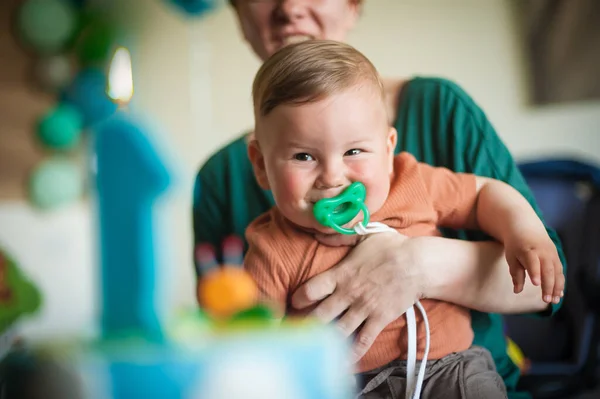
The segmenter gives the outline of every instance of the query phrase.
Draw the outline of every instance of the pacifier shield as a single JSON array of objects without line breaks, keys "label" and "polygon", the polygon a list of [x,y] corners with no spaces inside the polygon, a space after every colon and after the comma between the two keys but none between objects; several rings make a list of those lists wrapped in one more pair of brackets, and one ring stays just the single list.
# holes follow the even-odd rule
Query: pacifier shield
[{"label": "pacifier shield", "polygon": [[362,211],[363,213],[363,224],[366,225],[369,221],[369,212],[364,202],[366,197],[366,188],[361,182],[354,182],[340,194],[334,197],[321,199],[315,205],[313,209],[313,213],[317,221],[325,227],[329,227],[343,234],[355,234],[354,230],[341,227],[350,222]]}]

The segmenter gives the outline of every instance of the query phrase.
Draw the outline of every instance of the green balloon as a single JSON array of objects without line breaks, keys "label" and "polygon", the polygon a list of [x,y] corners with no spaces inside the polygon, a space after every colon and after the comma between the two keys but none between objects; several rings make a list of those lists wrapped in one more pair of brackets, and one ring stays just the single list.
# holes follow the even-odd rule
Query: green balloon
[{"label": "green balloon", "polygon": [[72,7],[68,2],[60,0],[28,0],[23,4],[18,13],[17,24],[19,32],[23,41],[41,53],[53,53],[61,50],[68,41],[73,33],[77,22],[77,18]]},{"label": "green balloon", "polygon": [[66,150],[74,148],[79,142],[83,125],[83,117],[79,111],[74,107],[66,104],[60,104],[41,118],[38,127],[38,137],[45,146],[60,150]]},{"label": "green balloon", "polygon": [[83,195],[83,182],[81,169],[73,161],[60,157],[54,157],[42,162],[36,169],[30,177],[30,199],[33,204],[38,207],[45,210],[55,209],[59,207],[75,201]]}]

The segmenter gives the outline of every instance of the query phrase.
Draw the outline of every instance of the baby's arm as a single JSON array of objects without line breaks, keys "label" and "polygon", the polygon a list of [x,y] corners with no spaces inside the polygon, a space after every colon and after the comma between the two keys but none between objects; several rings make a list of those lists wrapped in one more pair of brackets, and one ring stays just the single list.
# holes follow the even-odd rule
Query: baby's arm
[{"label": "baby's arm", "polygon": [[526,199],[516,190],[511,186],[503,182],[489,178],[477,177],[477,199],[470,217],[472,226],[482,230],[504,244],[507,260],[513,280],[515,293],[522,292],[526,271],[534,285],[541,285],[543,300],[548,303],[553,302],[558,303],[563,294],[564,284],[564,279],[561,262],[554,244],[548,235],[544,225]]},{"label": "baby's arm", "polygon": [[482,230],[502,243],[505,249],[505,254],[512,278],[515,293],[523,292],[526,270],[534,285],[542,286],[542,299],[547,303],[560,301],[564,287],[564,278],[561,262],[554,243],[550,238],[543,224],[525,198],[511,186],[498,180],[474,176],[473,174],[455,173],[446,168],[435,167],[422,163],[417,163],[413,158],[405,157],[405,180],[416,171],[426,190],[437,214],[436,224],[440,227],[448,227],[454,229],[475,229]]}]

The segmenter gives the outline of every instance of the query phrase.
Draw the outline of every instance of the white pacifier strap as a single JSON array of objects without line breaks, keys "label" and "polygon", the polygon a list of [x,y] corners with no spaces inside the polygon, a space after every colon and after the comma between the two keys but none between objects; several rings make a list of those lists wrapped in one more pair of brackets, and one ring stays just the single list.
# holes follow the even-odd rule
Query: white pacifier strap
[{"label": "white pacifier strap", "polygon": [[[430,332],[428,320],[425,309],[418,300],[414,305],[406,311],[408,338],[407,371],[407,382],[406,399],[419,399],[424,378],[426,366],[430,345]],[[426,335],[426,345],[423,357],[418,373],[416,369],[417,339],[417,326],[415,312],[415,305],[421,314],[425,325]],[[365,235],[384,232],[398,232],[383,223],[376,222],[372,222],[365,226],[359,223],[354,226],[355,232],[359,235]]]},{"label": "white pacifier strap", "polygon": [[[407,312],[407,321],[409,334],[408,341],[408,351],[410,356],[411,351],[415,354],[412,362],[407,362],[407,376],[416,376],[416,381],[414,381],[414,385],[407,385],[406,399],[419,399],[425,374],[427,361],[430,347],[430,331],[429,324],[426,312],[421,303],[418,300]],[[414,306],[420,311],[425,325],[426,341],[425,349],[418,373],[416,373],[416,355],[417,345],[416,322],[414,311]],[[414,334],[412,339],[410,335],[411,329]],[[410,392],[410,387],[414,387],[414,391]],[[412,323],[410,320],[410,314],[412,314]]]}]

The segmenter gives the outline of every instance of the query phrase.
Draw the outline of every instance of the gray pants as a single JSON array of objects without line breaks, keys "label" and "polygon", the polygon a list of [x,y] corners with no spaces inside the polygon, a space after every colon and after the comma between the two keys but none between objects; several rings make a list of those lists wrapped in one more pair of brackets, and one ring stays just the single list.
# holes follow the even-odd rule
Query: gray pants
[{"label": "gray pants", "polygon": [[[507,399],[507,394],[503,379],[496,371],[495,364],[489,352],[481,347],[474,346],[465,351],[451,354],[443,358],[429,361],[427,363],[421,394],[421,399]],[[405,360],[396,360],[382,367],[358,375],[359,384],[358,388],[360,393],[358,397],[362,399],[405,399],[407,363]],[[417,362],[417,371],[421,363]]]}]

